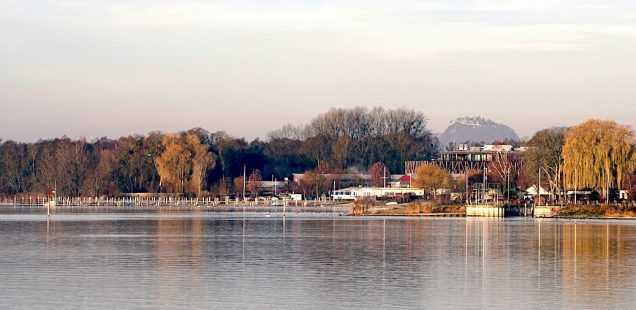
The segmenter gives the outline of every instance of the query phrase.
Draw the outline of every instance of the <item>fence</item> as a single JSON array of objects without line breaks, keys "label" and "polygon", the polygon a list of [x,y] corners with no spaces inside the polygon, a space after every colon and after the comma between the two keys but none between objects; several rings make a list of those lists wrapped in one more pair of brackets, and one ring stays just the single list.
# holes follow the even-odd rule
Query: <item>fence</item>
[{"label": "fence", "polygon": [[177,197],[58,197],[55,199],[50,199],[46,197],[15,197],[11,200],[7,200],[0,202],[0,206],[23,207],[43,207],[48,205],[60,208],[70,207],[74,208],[79,207],[122,207],[129,208],[148,207],[146,209],[150,209],[160,207],[183,208],[236,207],[295,207],[337,206],[343,204],[326,199],[294,201],[285,199],[259,198],[261,199],[220,199],[216,197],[189,198]]}]

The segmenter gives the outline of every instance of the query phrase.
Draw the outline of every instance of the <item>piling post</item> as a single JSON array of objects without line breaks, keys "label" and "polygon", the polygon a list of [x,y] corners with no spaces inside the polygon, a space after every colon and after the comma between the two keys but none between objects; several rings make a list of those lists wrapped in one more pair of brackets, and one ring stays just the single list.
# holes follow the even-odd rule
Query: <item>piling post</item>
[{"label": "piling post", "polygon": [[286,198],[283,198],[283,218],[287,217],[286,216],[286,208],[287,202]]}]

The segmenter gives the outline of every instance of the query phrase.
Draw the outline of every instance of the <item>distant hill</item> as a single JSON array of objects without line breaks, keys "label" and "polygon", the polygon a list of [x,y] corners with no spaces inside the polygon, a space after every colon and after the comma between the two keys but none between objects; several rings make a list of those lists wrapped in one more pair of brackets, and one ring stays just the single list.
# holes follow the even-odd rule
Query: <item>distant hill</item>
[{"label": "distant hill", "polygon": [[477,116],[478,117],[465,117],[459,118],[451,122],[451,125],[438,137],[442,146],[447,146],[451,142],[458,143],[463,143],[467,141],[474,142],[480,142],[491,143],[495,141],[501,141],[506,139],[519,140],[519,137],[513,129],[505,125],[494,122],[494,121]]}]

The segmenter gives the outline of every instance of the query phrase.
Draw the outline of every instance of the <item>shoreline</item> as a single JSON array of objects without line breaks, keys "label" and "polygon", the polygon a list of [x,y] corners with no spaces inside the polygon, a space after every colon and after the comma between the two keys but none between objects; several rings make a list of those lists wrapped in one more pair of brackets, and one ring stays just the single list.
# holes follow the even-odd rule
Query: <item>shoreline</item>
[{"label": "shoreline", "polygon": [[[600,206],[543,206],[541,212],[537,214],[533,207],[534,214],[522,215],[508,215],[504,217],[548,218],[570,220],[636,220],[636,207],[630,206],[623,206],[604,205]],[[355,216],[387,216],[410,217],[489,217],[488,215],[482,216],[473,214],[468,216],[465,204],[461,206],[454,205],[450,206],[436,206],[426,205],[411,204],[390,208],[372,208],[362,211],[358,209]]]},{"label": "shoreline", "polygon": [[[350,207],[341,205],[337,206],[287,206],[283,208],[282,206],[256,206],[239,205],[235,206],[64,206],[50,207],[51,215],[60,214],[103,213],[132,213],[155,212],[161,213],[184,212],[219,213],[240,213],[244,212],[249,213],[292,214],[324,214],[349,215]],[[0,205],[0,214],[20,214],[28,213],[33,214],[42,212],[46,214],[48,208],[41,206],[22,206]]]},{"label": "shoreline", "polygon": [[[352,213],[352,206],[349,204],[339,205],[307,206],[257,206],[242,205],[222,206],[179,206],[175,205],[171,206],[63,206],[51,207],[51,215],[60,214],[107,213],[133,213],[156,212],[175,213],[180,212],[213,213],[257,213],[281,215],[286,214],[300,215],[305,214],[331,214],[339,216],[366,217],[426,218],[437,217],[469,218],[477,216],[468,216],[464,210],[458,210],[457,206],[439,207],[421,212],[409,212],[407,206],[388,208],[382,207],[356,214]],[[614,213],[607,216],[581,215],[566,215],[526,216],[530,218],[539,218],[563,220],[619,220],[623,221],[636,220],[636,215],[618,215]],[[8,204],[0,204],[0,214],[29,214],[46,213],[46,206],[15,206]],[[525,216],[510,216],[507,218],[523,217]]]}]

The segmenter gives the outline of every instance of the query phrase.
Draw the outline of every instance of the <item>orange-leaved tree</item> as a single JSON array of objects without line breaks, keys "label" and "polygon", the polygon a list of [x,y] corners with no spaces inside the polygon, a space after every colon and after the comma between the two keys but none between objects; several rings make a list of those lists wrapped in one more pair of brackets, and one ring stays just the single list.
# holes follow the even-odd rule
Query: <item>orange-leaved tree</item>
[{"label": "orange-leaved tree", "polygon": [[259,189],[262,185],[262,181],[263,181],[261,173],[259,169],[254,169],[250,175],[248,179],[248,183],[247,186],[250,193],[256,197],[258,196],[259,190]]},{"label": "orange-leaved tree", "polygon": [[422,188],[433,194],[435,196],[438,189],[449,188],[451,184],[451,180],[450,173],[446,170],[436,165],[429,163],[427,163],[420,166],[416,171],[415,176],[412,182],[412,186],[418,188]]}]

